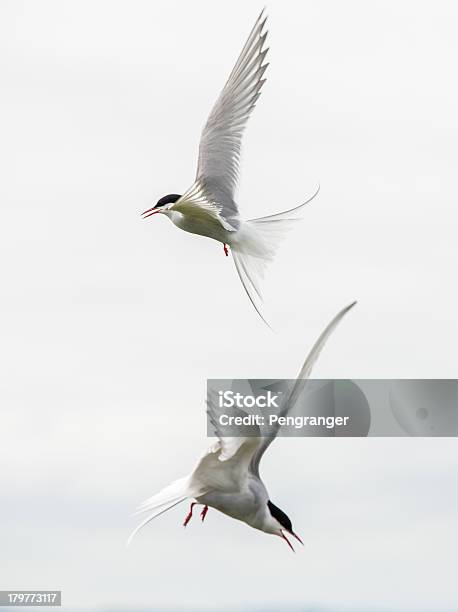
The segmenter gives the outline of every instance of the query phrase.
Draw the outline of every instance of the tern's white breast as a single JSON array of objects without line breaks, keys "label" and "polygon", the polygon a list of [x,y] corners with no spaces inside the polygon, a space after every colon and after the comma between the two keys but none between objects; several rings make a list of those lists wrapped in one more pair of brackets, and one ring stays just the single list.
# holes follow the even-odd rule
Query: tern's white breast
[{"label": "tern's white breast", "polygon": [[174,224],[182,230],[187,232],[204,236],[211,238],[222,243],[231,243],[231,237],[234,233],[225,229],[218,220],[209,215],[195,216],[190,214],[185,215],[177,211],[170,210],[166,212]]}]

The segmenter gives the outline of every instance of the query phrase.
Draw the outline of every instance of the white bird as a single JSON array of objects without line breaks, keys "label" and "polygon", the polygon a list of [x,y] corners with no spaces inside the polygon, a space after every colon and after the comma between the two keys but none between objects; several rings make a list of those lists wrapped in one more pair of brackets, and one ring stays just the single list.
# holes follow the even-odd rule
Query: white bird
[{"label": "white bird", "polygon": [[262,296],[260,282],[264,276],[266,266],[273,258],[280,239],[290,227],[296,213],[316,196],[320,188],[304,203],[290,210],[264,217],[246,221],[241,219],[235,197],[235,190],[238,177],[242,138],[245,127],[265,82],[264,74],[268,65],[265,60],[268,49],[264,49],[267,34],[264,30],[266,19],[262,12],[255,24],[229,77],[213,108],[201,135],[196,178],[194,183],[183,195],[171,194],[162,197],[154,206],[143,213],[145,218],[155,214],[164,214],[179,228],[190,233],[202,235],[223,243],[226,257],[230,246],[238,274],[248,296],[259,315],[265,321],[261,311]]},{"label": "white bird", "polygon": [[[215,509],[258,530],[281,537],[294,549],[285,534],[291,535],[302,543],[300,537],[294,533],[291,521],[285,513],[272,503],[267,490],[260,476],[259,467],[263,454],[277,435],[280,426],[276,423],[262,438],[259,426],[253,425],[249,437],[225,437],[218,420],[222,410],[217,407],[217,402],[208,401],[208,412],[218,440],[199,461],[191,474],[175,481],[157,494],[146,500],[138,509],[139,513],[148,512],[152,513],[134,530],[127,543],[132,540],[136,533],[149,522],[187,499],[193,500],[189,512],[184,521],[185,527],[191,519],[194,505],[199,504],[204,505],[201,516],[203,522],[210,506]],[[280,411],[279,416],[286,416],[303,391],[313,366],[329,336],[344,316],[356,304],[356,301],[339,312],[326,328],[312,348],[286,401]]]}]

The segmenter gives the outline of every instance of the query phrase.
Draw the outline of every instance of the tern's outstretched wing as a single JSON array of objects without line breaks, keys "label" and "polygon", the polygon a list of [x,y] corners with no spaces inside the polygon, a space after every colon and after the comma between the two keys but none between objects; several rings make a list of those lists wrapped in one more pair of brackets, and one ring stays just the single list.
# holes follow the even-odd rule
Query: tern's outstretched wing
[{"label": "tern's outstretched wing", "polygon": [[[219,407],[217,399],[216,393],[210,393],[207,399],[207,412],[210,421],[214,429],[214,433],[218,440],[213,450],[219,450],[218,459],[223,462],[233,457],[243,445],[249,446],[253,453],[258,448],[262,441],[261,434],[259,426],[255,424],[247,425],[242,425],[237,427],[237,436],[228,436],[224,428],[220,423],[220,417],[227,414],[227,410]],[[247,413],[236,408],[231,408],[231,416],[239,416],[246,417]],[[233,431],[234,427],[230,429]]]},{"label": "tern's outstretched wing", "polygon": [[258,18],[228,79],[213,108],[201,135],[196,182],[199,187],[199,197],[212,204],[217,203],[220,207],[220,215],[235,231],[238,227],[238,210],[233,198],[238,176],[242,137],[246,124],[258,98],[265,80],[263,76],[268,64],[263,63],[268,50],[263,48],[268,33],[263,31],[266,20],[263,12]]},{"label": "tern's outstretched wing", "polygon": [[[191,487],[195,490],[208,491],[239,492],[248,486],[247,482],[250,478],[249,466],[253,459],[254,455],[264,440],[260,437],[260,428],[256,425],[240,426],[236,428],[237,432],[234,436],[234,428],[232,428],[230,437],[220,424],[219,417],[226,412],[218,406],[216,394],[210,394],[207,402],[209,419],[213,426],[215,435],[219,439],[210,448],[205,455],[201,457],[190,478]],[[245,412],[239,410],[240,416],[246,416]],[[232,409],[231,414],[237,414],[237,409]]]},{"label": "tern's outstretched wing", "polygon": [[[310,375],[312,369],[323,347],[331,334],[345,315],[357,302],[353,302],[338,313],[327,326],[313,346],[305,361],[288,398],[286,400],[282,409],[278,416],[286,416],[290,410],[294,405],[302,393]],[[250,468],[253,473],[259,477],[259,463],[265,451],[273,441],[277,435],[280,427],[277,422],[271,429],[266,436],[262,438],[262,442],[253,456]]]}]

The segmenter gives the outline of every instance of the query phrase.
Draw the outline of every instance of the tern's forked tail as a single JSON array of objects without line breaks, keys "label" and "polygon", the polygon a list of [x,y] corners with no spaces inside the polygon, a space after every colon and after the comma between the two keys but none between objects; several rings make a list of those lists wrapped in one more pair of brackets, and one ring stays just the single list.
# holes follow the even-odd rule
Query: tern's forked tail
[{"label": "tern's forked tail", "polygon": [[175,481],[141,504],[137,510],[137,513],[149,513],[147,518],[137,526],[128,539],[127,544],[128,546],[138,531],[155,518],[159,516],[185,500],[190,494],[189,485],[190,479],[188,476]]},{"label": "tern's forked tail", "polygon": [[283,212],[272,215],[243,222],[237,233],[237,238],[230,244],[236,268],[241,281],[246,292],[255,309],[264,322],[270,327],[262,313],[262,300],[261,285],[265,275],[265,271],[268,265],[274,258],[280,242],[285,238],[286,234],[300,218],[297,215],[303,207],[311,201],[319,192],[319,186],[314,194],[305,202],[299,206]]}]

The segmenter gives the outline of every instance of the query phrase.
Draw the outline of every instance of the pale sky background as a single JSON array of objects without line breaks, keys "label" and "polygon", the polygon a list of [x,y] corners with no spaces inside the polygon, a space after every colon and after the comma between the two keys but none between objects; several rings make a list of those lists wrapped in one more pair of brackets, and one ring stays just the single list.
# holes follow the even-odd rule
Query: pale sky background
[{"label": "pale sky background", "polygon": [[127,551],[124,543],[135,521],[129,516],[139,502],[173,479],[187,473],[210,442],[205,436],[204,395],[206,377],[293,378],[311,344],[334,314],[353,299],[360,301],[330,340],[314,371],[315,377],[457,378],[457,269],[458,7],[457,2],[277,1],[268,4],[271,49],[267,83],[246,134],[238,202],[245,217],[256,217],[297,205],[321,183],[321,191],[279,253],[265,286],[274,335],[258,320],[242,290],[233,265],[218,243],[178,231],[165,217],[142,222],[138,214],[168,192],[183,193],[194,177],[200,131],[262,5],[255,2],[51,1],[1,1],[0,6],[1,228],[1,302],[0,589],[62,589],[65,608],[120,608],[279,609],[300,605],[332,610],[457,610],[457,439],[281,439],[271,447],[261,468],[273,501],[288,513],[307,545],[294,556],[283,543],[210,510],[204,527],[196,520],[185,532],[181,525],[188,506],[181,505],[149,526]]}]

